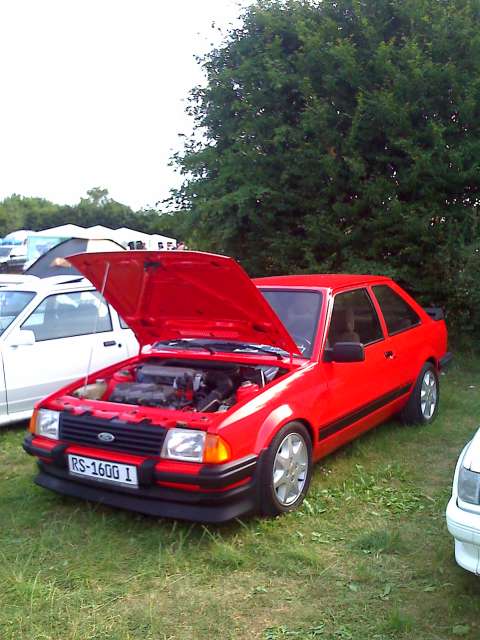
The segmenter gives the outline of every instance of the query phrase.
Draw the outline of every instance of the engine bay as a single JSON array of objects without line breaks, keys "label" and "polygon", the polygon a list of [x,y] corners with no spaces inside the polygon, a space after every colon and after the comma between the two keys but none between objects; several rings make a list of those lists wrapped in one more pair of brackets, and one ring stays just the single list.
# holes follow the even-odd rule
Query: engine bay
[{"label": "engine bay", "polygon": [[167,409],[203,412],[225,412],[237,403],[254,396],[269,383],[288,371],[276,366],[254,365],[178,359],[165,360],[153,358],[114,373],[110,379],[98,379],[94,382],[76,390],[73,395],[80,398],[99,399],[109,402],[161,408]]}]

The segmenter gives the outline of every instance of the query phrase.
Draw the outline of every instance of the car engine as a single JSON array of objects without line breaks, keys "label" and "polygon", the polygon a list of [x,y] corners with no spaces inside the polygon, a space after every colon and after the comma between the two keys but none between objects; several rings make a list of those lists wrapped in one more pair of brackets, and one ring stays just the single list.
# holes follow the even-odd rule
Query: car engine
[{"label": "car engine", "polygon": [[283,369],[273,366],[246,366],[236,364],[173,360],[157,360],[147,361],[135,367],[115,373],[108,384],[102,399],[111,402],[189,411],[208,412],[225,411],[238,402],[252,397],[267,384],[284,373]]}]

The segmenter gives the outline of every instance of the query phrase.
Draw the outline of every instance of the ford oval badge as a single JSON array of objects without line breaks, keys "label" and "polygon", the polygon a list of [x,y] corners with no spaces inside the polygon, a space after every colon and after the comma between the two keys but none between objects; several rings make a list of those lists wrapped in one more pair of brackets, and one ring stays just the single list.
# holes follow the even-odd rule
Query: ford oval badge
[{"label": "ford oval badge", "polygon": [[110,443],[114,441],[116,437],[112,434],[107,432],[102,432],[97,435],[97,438],[101,441],[106,443]]}]

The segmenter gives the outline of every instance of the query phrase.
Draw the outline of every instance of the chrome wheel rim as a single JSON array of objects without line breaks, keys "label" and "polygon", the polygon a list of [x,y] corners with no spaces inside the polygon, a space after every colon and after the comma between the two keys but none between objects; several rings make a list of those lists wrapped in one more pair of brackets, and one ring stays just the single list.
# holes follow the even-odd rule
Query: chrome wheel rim
[{"label": "chrome wheel rim", "polygon": [[275,457],[273,468],[273,487],[278,502],[283,506],[288,506],[296,502],[303,490],[306,482],[308,470],[308,452],[306,444],[303,438],[298,433],[291,433],[284,438],[277,450]]},{"label": "chrome wheel rim", "polygon": [[435,376],[432,371],[427,371],[424,375],[421,387],[421,396],[420,400],[421,406],[421,410],[423,417],[427,420],[432,418],[437,404],[437,384]]}]

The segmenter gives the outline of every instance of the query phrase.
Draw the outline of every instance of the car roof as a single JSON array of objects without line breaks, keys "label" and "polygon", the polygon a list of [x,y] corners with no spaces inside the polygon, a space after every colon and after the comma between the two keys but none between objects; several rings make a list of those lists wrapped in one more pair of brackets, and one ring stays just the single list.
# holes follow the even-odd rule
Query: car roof
[{"label": "car roof", "polygon": [[306,287],[329,289],[334,290],[350,286],[367,285],[382,282],[391,282],[391,279],[384,276],[351,274],[307,274],[303,275],[297,275],[275,276],[259,278],[254,279],[254,283],[258,286],[265,286]]},{"label": "car roof", "polygon": [[57,291],[77,289],[93,288],[90,282],[85,278],[81,276],[53,276],[44,278],[40,278],[36,276],[19,274],[0,274],[0,290],[34,291],[35,292]]}]

